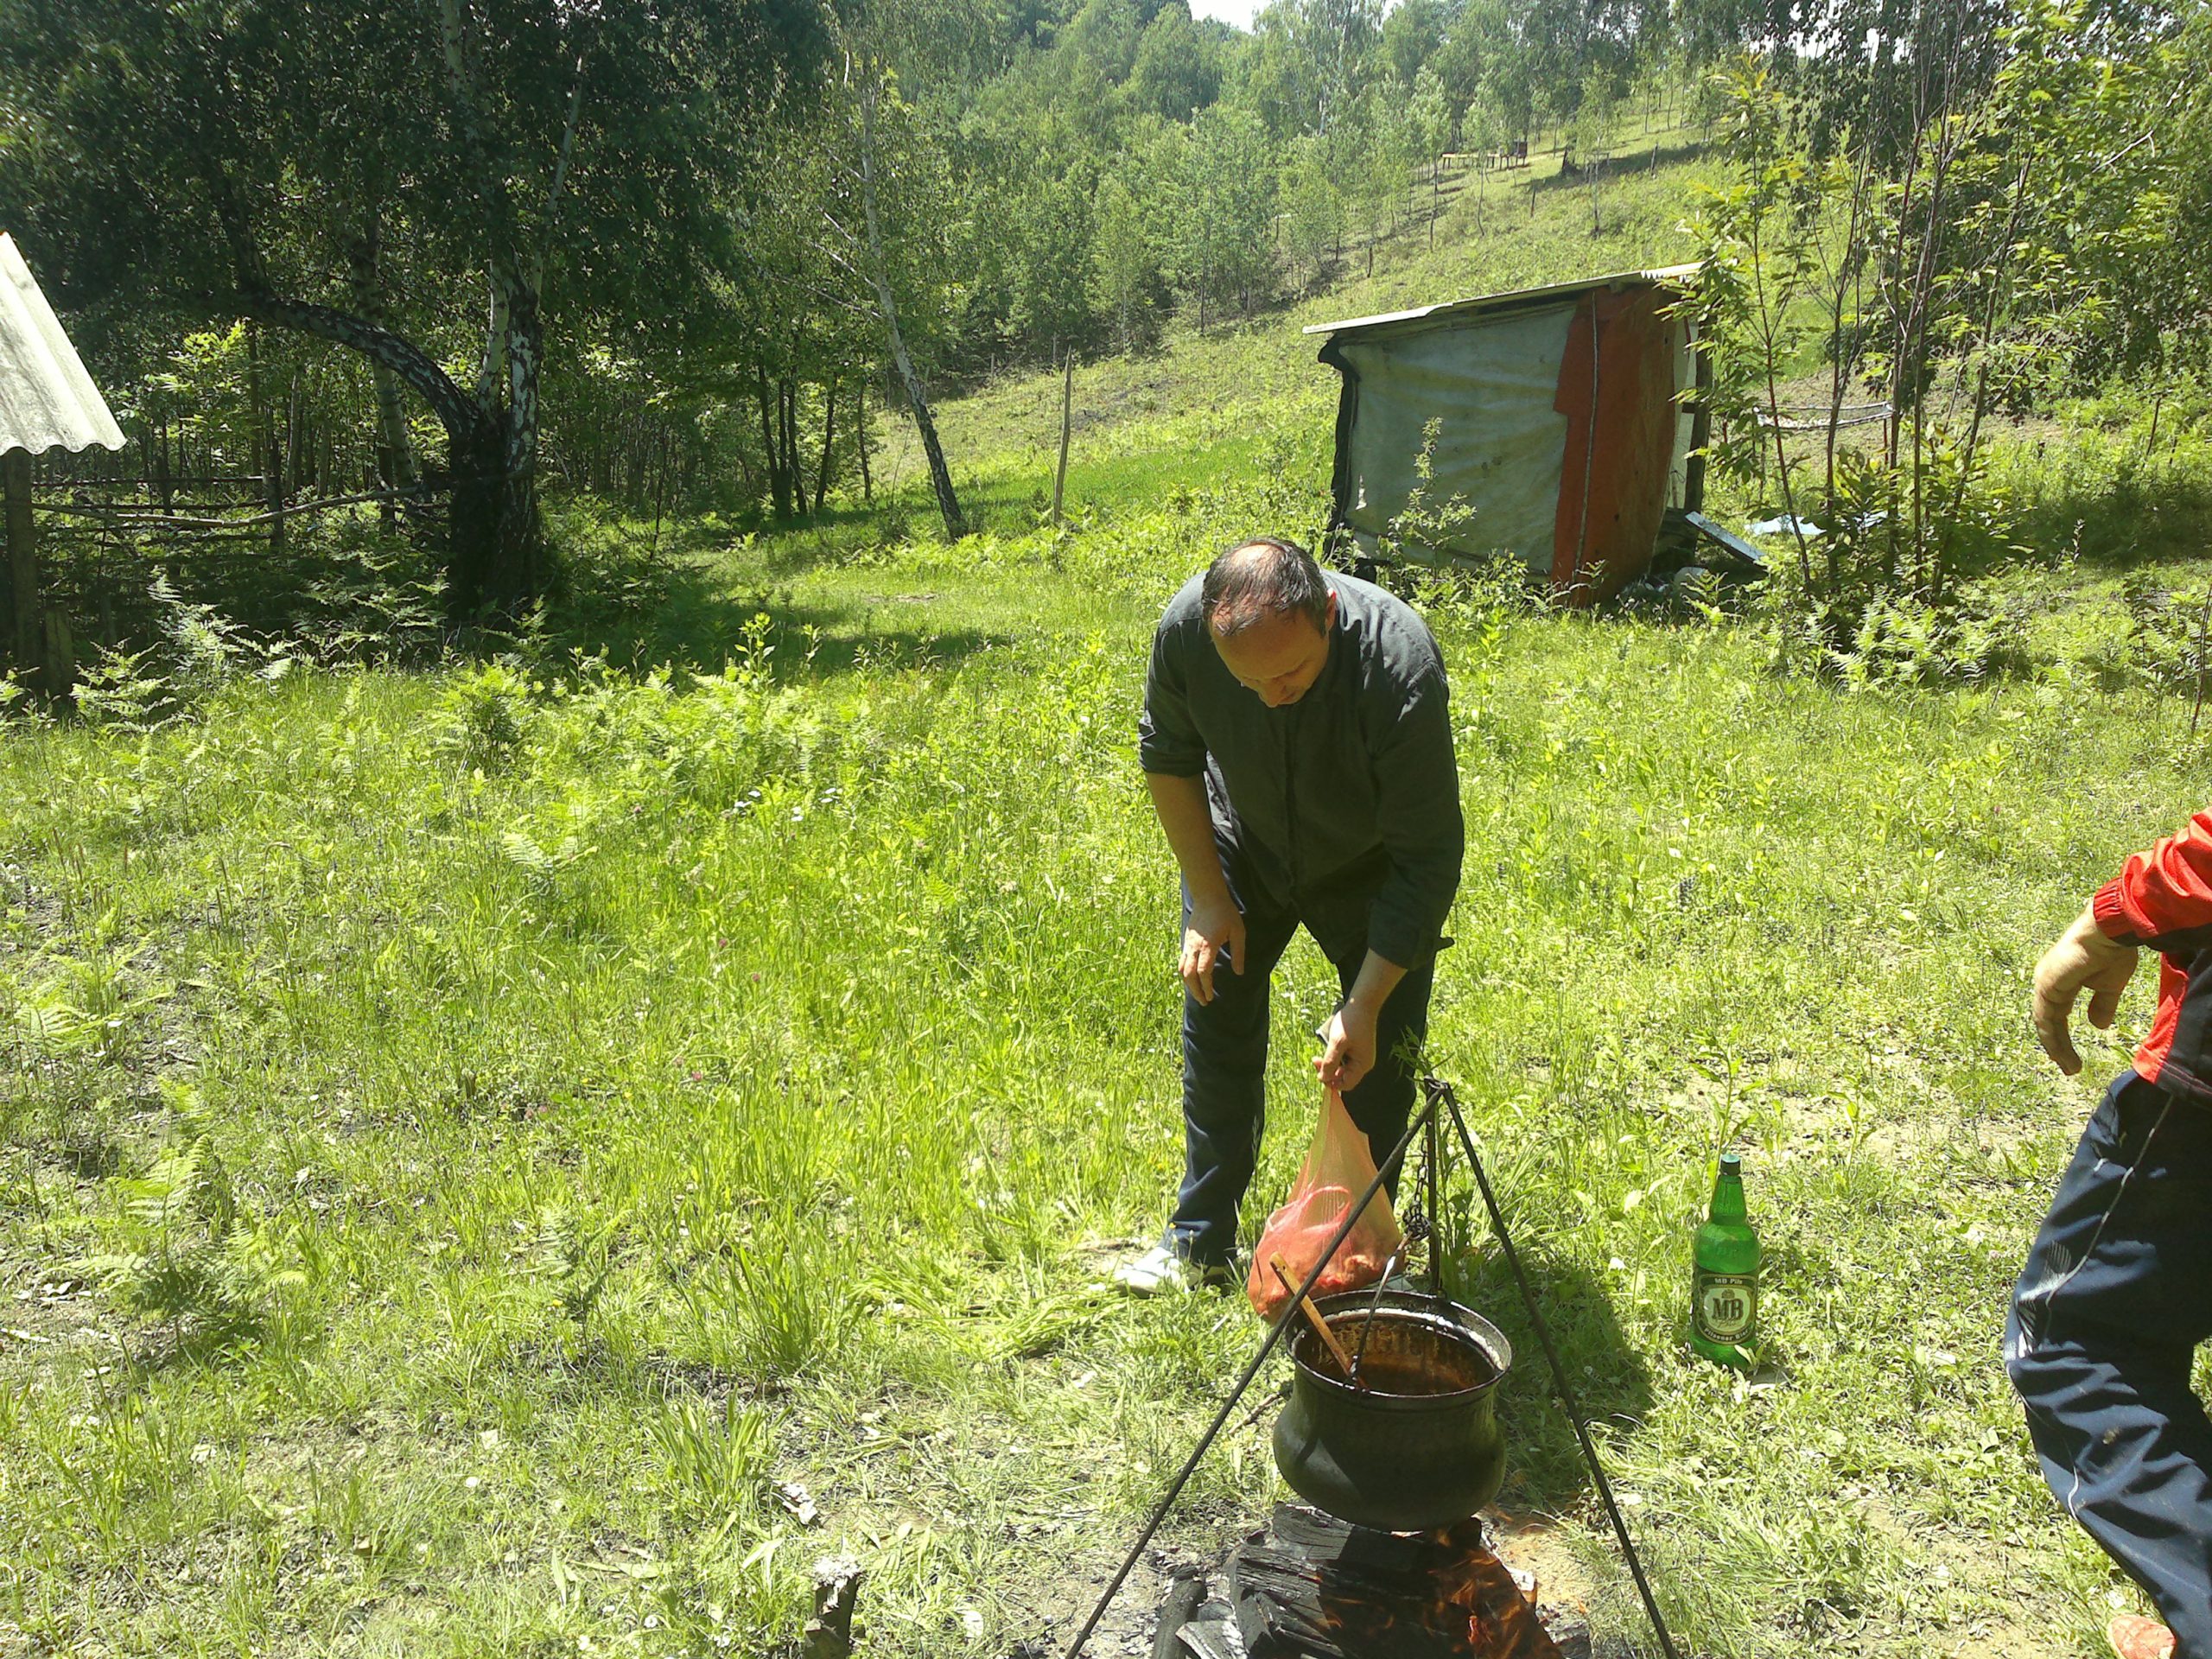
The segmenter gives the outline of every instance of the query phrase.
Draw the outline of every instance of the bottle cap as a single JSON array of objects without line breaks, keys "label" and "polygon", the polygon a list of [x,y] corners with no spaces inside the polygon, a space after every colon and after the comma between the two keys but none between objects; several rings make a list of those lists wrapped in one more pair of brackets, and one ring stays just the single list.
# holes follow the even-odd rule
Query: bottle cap
[{"label": "bottle cap", "polygon": [[1740,1156],[1733,1151],[1722,1154],[1719,1160],[1719,1169],[1723,1175],[1740,1175]]}]

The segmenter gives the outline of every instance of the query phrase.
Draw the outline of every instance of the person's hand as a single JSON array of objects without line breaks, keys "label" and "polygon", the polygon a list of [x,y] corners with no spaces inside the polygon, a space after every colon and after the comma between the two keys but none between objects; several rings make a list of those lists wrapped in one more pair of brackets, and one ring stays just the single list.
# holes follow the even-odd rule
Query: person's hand
[{"label": "person's hand", "polygon": [[2101,1029],[2110,1028],[2116,1016],[2119,1000],[2138,966],[2139,949],[2113,942],[2098,927],[2092,912],[2086,909],[2043,956],[2034,974],[2032,1011],[2035,1027],[2043,1049],[2066,1076],[2079,1074],[2083,1064],[2070,1038],[2069,1023],[2077,998],[2085,988],[2093,992],[2087,1012],[2090,1024]]},{"label": "person's hand", "polygon": [[1325,1052],[1313,1061],[1322,1084],[1341,1094],[1352,1090],[1373,1069],[1376,1063],[1377,1012],[1357,1001],[1348,1001],[1337,1011],[1320,1031]]},{"label": "person's hand", "polygon": [[1244,962],[1247,931],[1243,917],[1232,899],[1225,893],[1216,899],[1195,899],[1185,927],[1179,970],[1190,994],[1200,1005],[1210,1003],[1214,998],[1213,971],[1225,950],[1232,971],[1241,974]]}]

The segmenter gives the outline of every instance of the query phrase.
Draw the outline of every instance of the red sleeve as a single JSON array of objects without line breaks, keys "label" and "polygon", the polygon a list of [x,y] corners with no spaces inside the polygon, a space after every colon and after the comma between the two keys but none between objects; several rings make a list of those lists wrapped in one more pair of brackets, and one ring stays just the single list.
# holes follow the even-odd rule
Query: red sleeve
[{"label": "red sleeve", "polygon": [[2148,944],[2161,937],[2212,925],[2212,811],[2198,813],[2181,832],[2128,859],[2120,874],[2098,890],[2091,903],[2096,925],[2109,937],[2121,943]]}]

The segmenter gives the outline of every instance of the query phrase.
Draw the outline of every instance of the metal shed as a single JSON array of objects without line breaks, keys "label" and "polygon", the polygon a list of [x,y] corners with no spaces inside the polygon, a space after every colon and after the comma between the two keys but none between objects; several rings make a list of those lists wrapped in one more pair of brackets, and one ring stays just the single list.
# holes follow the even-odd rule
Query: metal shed
[{"label": "metal shed", "polygon": [[[1591,604],[1634,579],[1649,565],[1667,510],[1700,506],[1702,415],[1682,418],[1682,402],[1698,376],[1695,325],[1681,300],[1694,265],[1602,276],[1307,327],[1325,338],[1319,357],[1342,376],[1332,480],[1332,543],[1361,562],[1451,563],[1510,554],[1569,603]],[[1471,516],[1443,537],[1408,535],[1400,520],[1421,481],[1417,469],[1427,448],[1431,475],[1425,486],[1430,508],[1460,502]]]},{"label": "metal shed", "polygon": [[3,480],[9,580],[0,589],[0,639],[19,674],[36,681],[49,696],[67,696],[73,680],[73,651],[65,618],[44,602],[35,539],[31,495],[33,457],[58,447],[76,453],[93,444],[118,451],[124,443],[122,433],[10,236],[0,232],[0,480]]}]

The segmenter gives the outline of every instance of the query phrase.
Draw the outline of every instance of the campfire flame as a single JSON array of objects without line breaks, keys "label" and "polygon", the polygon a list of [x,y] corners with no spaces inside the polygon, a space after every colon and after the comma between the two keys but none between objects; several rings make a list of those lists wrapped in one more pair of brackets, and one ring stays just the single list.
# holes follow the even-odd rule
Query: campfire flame
[{"label": "campfire flame", "polygon": [[1302,1507],[1282,1505],[1269,1529],[1240,1545],[1230,1563],[1230,1599],[1244,1647],[1256,1659],[1561,1659],[1529,1599],[1487,1544],[1477,1519],[1426,1535],[1395,1535],[1356,1528]]}]

